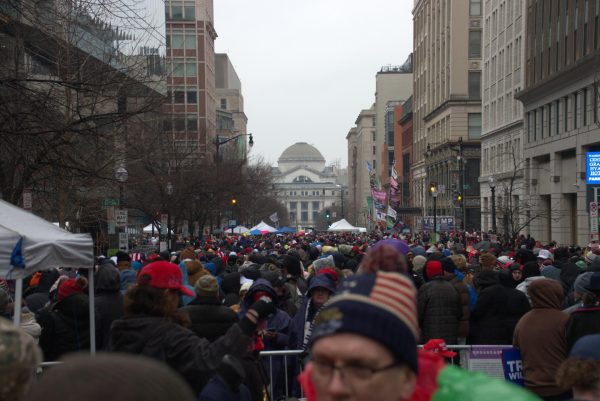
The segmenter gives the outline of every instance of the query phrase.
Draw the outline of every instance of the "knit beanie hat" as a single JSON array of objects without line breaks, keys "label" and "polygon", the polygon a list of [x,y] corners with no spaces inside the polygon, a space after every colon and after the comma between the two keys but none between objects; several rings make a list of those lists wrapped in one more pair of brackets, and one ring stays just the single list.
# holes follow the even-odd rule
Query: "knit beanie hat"
[{"label": "knit beanie hat", "polygon": [[589,293],[589,291],[585,287],[589,287],[591,282],[591,278],[594,273],[592,272],[586,272],[581,274],[576,278],[576,279],[574,283],[574,291],[582,294],[585,293]]},{"label": "knit beanie hat", "polygon": [[343,281],[338,291],[321,310],[315,318],[311,339],[311,345],[321,338],[339,333],[351,333],[363,336],[375,341],[387,348],[394,356],[397,361],[405,363],[417,374],[417,340],[419,336],[416,303],[416,290],[411,280],[405,276],[397,273],[380,271],[375,274],[353,276]]},{"label": "knit beanie hat", "polygon": [[116,254],[117,263],[122,262],[131,262],[131,258],[129,254],[125,252],[121,251],[118,251]]},{"label": "knit beanie hat", "polygon": [[454,273],[455,269],[456,271],[456,266],[453,261],[450,257],[446,257],[441,260],[441,264],[443,271],[450,273]]},{"label": "knit beanie hat", "polygon": [[198,295],[201,296],[216,297],[219,293],[219,289],[217,280],[214,276],[210,275],[205,275],[199,278],[196,282],[194,287]]},{"label": "knit beanie hat", "polygon": [[440,261],[438,260],[430,260],[426,262],[425,271],[425,277],[428,281],[429,280],[437,276],[441,276],[443,273],[442,265]]},{"label": "knit beanie hat", "polygon": [[87,280],[83,277],[79,277],[77,278],[72,278],[65,281],[60,284],[58,288],[58,299],[62,300],[67,297],[76,293],[82,293],[87,286]]}]

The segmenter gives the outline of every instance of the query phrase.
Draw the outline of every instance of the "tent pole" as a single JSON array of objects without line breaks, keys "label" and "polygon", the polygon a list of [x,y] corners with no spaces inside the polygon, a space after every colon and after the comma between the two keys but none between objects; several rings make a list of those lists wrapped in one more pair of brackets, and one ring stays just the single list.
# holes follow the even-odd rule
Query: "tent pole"
[{"label": "tent pole", "polygon": [[13,320],[15,326],[20,327],[21,323],[22,302],[23,294],[23,280],[24,279],[20,278],[16,280],[14,307],[14,311]]},{"label": "tent pole", "polygon": [[89,300],[90,332],[90,353],[93,357],[96,352],[96,334],[95,313],[94,278],[94,267],[88,269],[89,296]]}]

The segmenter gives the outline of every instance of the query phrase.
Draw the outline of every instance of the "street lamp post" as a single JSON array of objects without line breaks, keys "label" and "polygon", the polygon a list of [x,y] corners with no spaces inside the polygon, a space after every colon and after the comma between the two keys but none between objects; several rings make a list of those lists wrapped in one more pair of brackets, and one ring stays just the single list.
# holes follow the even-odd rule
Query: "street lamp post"
[{"label": "street lamp post", "polygon": [[[115,177],[119,184],[119,209],[123,209],[124,199],[124,185],[128,179],[128,173],[127,169],[121,166],[115,170]],[[119,235],[121,231],[117,226],[117,248],[121,249],[120,248],[120,242]],[[124,231],[126,231],[126,227],[125,225]]]},{"label": "street lamp post", "polygon": [[495,180],[494,176],[490,176],[488,180],[489,185],[491,190],[491,197],[492,219],[492,231],[497,234],[496,217],[495,196],[496,181]]},{"label": "street lamp post", "polygon": [[167,205],[167,248],[170,253],[171,251],[171,236],[170,215],[170,199],[173,193],[174,188],[170,180],[167,184],[166,188],[166,192],[168,196]]},{"label": "street lamp post", "polygon": [[[220,140],[218,136],[215,139],[216,152],[215,163],[216,179],[219,180],[220,167],[219,169],[220,163],[220,147],[225,144],[243,136],[249,136],[248,144],[251,148],[254,144],[252,132],[247,134],[239,134],[230,138]],[[217,224],[221,227],[220,202],[220,194],[216,194],[217,208]]]},{"label": "street lamp post", "polygon": [[438,192],[436,183],[432,182],[430,185],[430,190],[433,200],[433,232],[434,240],[437,241],[437,198]]},{"label": "street lamp post", "polygon": [[336,184],[336,187],[340,188],[340,192],[341,208],[341,217],[344,218],[345,218],[344,211],[344,189],[343,185],[339,184]]}]

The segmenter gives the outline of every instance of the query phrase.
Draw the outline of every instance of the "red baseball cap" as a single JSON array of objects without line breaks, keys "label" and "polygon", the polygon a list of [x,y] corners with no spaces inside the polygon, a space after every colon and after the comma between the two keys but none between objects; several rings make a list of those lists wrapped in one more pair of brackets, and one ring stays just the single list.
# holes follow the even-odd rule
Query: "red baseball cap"
[{"label": "red baseball cap", "polygon": [[451,358],[456,356],[457,354],[456,352],[448,350],[446,343],[443,339],[430,339],[425,345],[424,343],[423,349],[430,352],[438,354],[444,357]]},{"label": "red baseball cap", "polygon": [[173,289],[178,290],[181,294],[193,297],[196,295],[193,291],[184,286],[182,280],[182,273],[179,267],[175,264],[165,261],[156,261],[145,266],[140,272],[138,276],[138,283],[140,283],[140,279],[145,276],[149,276],[149,280],[143,279],[143,283],[156,288]]}]

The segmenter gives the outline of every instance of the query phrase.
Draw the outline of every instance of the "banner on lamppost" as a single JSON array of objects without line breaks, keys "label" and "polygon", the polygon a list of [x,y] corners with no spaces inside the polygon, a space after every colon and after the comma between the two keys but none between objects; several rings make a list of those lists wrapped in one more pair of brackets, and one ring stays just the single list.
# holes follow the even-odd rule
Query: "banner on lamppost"
[{"label": "banner on lamppost", "polygon": [[32,209],[32,190],[29,188],[23,190],[23,209],[29,211],[33,210]]},{"label": "banner on lamppost", "polygon": [[167,235],[168,233],[168,214],[161,214],[161,224],[160,226],[162,235]]}]

